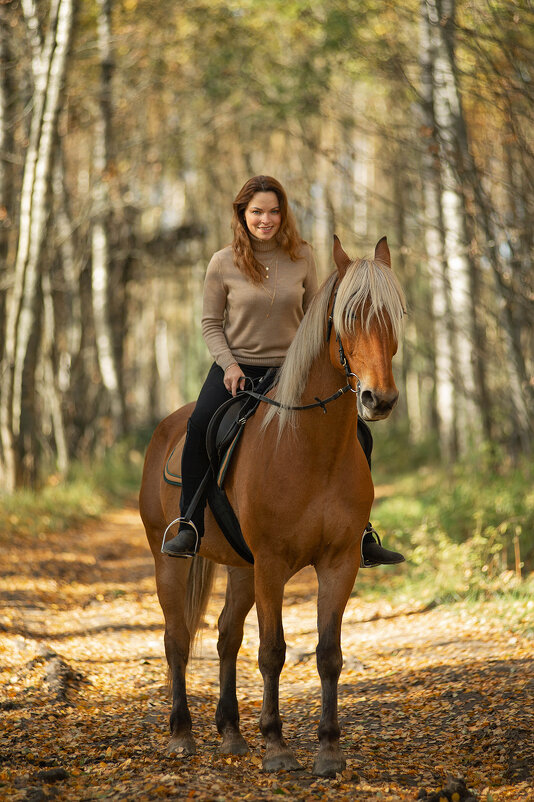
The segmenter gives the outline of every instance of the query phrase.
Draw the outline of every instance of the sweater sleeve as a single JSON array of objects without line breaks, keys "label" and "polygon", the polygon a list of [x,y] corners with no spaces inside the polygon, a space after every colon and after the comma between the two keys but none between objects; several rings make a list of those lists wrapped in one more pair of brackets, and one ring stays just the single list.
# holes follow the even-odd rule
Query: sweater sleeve
[{"label": "sweater sleeve", "polygon": [[308,264],[308,268],[304,282],[303,310],[305,313],[317,291],[318,285],[317,272],[315,260],[312,248],[308,246],[308,256],[307,260]]},{"label": "sweater sleeve", "polygon": [[216,253],[209,262],[204,282],[203,301],[203,312],[201,324],[203,337],[210,353],[218,365],[224,370],[236,361],[230,350],[224,331],[224,324],[227,299],[227,292],[222,277],[218,257]]}]

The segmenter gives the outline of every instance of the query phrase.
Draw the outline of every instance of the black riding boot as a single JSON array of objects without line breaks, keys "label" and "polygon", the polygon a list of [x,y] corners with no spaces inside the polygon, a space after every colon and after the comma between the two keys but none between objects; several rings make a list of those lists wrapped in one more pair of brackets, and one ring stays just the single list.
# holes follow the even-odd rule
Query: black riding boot
[{"label": "black riding boot", "polygon": [[369,567],[382,564],[387,565],[396,564],[406,561],[402,554],[384,548],[381,544],[379,536],[370,522],[364,531],[362,542],[360,567]]},{"label": "black riding boot", "polygon": [[205,435],[189,419],[187,430],[187,435],[182,456],[182,489],[180,503],[180,515],[185,520],[180,521],[178,532],[172,539],[166,540],[162,547],[162,552],[170,556],[186,558],[195,556],[198,551],[201,539],[204,533],[204,512],[206,504],[206,493],[201,493],[193,511],[189,511],[190,506],[209,468],[209,462],[205,447]]},{"label": "black riding boot", "polygon": [[[381,545],[380,538],[370,522],[369,522],[364,531],[361,548],[361,567],[369,567],[382,564],[386,565],[397,564],[406,560],[402,554],[386,549]],[[368,426],[362,419],[358,417],[357,435],[369,465],[371,469],[371,456],[373,445],[373,440],[371,432]]]}]

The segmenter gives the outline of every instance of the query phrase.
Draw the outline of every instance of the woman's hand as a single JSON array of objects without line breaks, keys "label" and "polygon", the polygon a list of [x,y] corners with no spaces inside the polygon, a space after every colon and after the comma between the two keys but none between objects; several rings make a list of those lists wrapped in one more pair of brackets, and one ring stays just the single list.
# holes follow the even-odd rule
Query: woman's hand
[{"label": "woman's hand", "polygon": [[224,384],[227,390],[234,396],[236,395],[237,391],[244,389],[245,383],[245,377],[241,369],[237,363],[232,363],[226,370],[224,374]]}]

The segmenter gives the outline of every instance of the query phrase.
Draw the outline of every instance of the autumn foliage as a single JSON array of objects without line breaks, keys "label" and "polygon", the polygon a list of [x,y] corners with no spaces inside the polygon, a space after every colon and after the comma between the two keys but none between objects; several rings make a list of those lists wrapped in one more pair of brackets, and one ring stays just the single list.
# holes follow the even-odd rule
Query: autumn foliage
[{"label": "autumn foliage", "polygon": [[166,757],[168,703],[161,614],[155,593],[152,563],[135,507],[108,514],[100,524],[81,526],[69,533],[42,536],[2,533],[3,566],[0,581],[0,630],[1,666],[0,798],[8,800],[171,799],[226,800],[383,800],[466,801],[469,790],[479,802],[526,802],[532,798],[532,651],[523,629],[513,630],[491,602],[440,606],[367,601],[354,596],[347,607],[343,632],[344,667],[340,687],[341,722],[349,768],[333,781],[313,778],[307,760],[313,751],[320,700],[315,661],[315,581],[312,573],[302,572],[288,586],[285,603],[285,623],[288,652],[282,679],[282,704],[286,735],[307,768],[295,774],[267,775],[261,772],[262,743],[257,729],[262,687],[256,660],[258,637],[254,610],[249,616],[237,669],[243,731],[252,753],[239,759],[218,756],[214,716],[217,694],[216,621],[223,602],[224,575],[218,580],[196,657],[191,661],[188,680],[199,755],[185,760]]}]

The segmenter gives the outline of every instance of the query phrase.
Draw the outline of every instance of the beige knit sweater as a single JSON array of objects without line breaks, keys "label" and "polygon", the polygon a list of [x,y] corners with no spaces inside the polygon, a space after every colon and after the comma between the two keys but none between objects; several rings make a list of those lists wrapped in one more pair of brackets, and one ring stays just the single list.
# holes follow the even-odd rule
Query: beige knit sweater
[{"label": "beige knit sweater", "polygon": [[268,276],[261,285],[254,284],[235,266],[232,247],[228,246],[214,254],[208,266],[205,278],[202,324],[202,332],[210,353],[223,371],[233,363],[280,366],[302,318],[317,289],[316,267],[311,247],[305,243],[301,246],[299,258],[294,262],[275,240],[264,242],[254,239],[253,246],[255,257],[268,269]]}]

